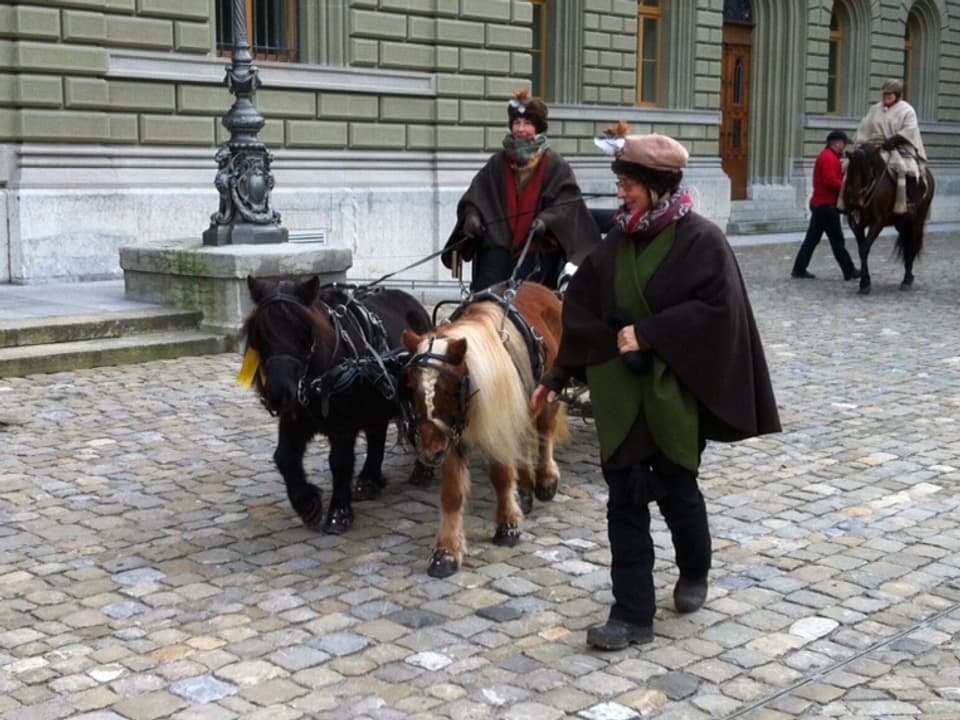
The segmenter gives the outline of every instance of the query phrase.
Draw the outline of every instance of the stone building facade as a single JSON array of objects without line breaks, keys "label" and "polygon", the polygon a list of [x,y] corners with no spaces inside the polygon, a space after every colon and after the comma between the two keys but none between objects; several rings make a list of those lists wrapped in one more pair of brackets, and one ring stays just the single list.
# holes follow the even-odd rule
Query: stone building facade
[{"label": "stone building facade", "polygon": [[[457,198],[506,132],[506,102],[515,88],[532,85],[550,103],[550,143],[571,161],[582,186],[592,205],[611,205],[614,188],[608,162],[591,142],[607,125],[624,118],[638,131],[666,132],[686,144],[693,158],[686,176],[702,213],[730,229],[794,228],[804,223],[811,165],[829,129],[853,131],[886,77],[905,77],[939,184],[933,220],[960,220],[960,0],[272,0],[243,0],[262,82],[255,104],[268,121],[260,135],[274,154],[273,204],[294,236],[322,237],[328,245],[353,251],[351,277],[368,278],[395,270],[437,250],[451,230]],[[217,206],[215,149],[229,137],[219,121],[233,102],[224,84],[234,0],[2,0],[0,7],[0,282],[29,283],[119,276],[118,247],[182,241],[196,244]],[[446,276],[443,267],[429,262],[404,274],[426,282]]]}]

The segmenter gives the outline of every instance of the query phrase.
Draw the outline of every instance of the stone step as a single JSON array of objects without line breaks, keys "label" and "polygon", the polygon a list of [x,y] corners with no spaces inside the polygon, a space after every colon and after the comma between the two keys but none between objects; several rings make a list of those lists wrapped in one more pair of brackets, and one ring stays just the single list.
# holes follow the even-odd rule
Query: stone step
[{"label": "stone step", "polygon": [[155,360],[226,352],[232,348],[232,343],[227,337],[195,329],[187,329],[137,333],[115,337],[15,346],[0,348],[0,377],[17,377],[31,374],[57,372],[105,366],[137,363]]},{"label": "stone step", "polygon": [[195,329],[202,318],[201,312],[163,308],[148,308],[72,316],[41,317],[0,322],[0,348],[5,348],[121,337],[125,335]]}]

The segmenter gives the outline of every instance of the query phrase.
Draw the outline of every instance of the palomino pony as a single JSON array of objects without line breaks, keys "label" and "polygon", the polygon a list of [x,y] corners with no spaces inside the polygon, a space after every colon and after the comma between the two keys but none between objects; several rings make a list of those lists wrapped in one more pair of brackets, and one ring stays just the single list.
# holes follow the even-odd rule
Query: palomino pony
[{"label": "palomino pony", "polygon": [[924,166],[919,189],[920,195],[914,209],[904,214],[893,214],[896,191],[896,179],[888,168],[878,147],[874,145],[861,145],[847,152],[848,159],[842,197],[848,216],[848,223],[857,240],[861,269],[859,292],[867,295],[871,290],[871,281],[867,260],[871,248],[883,227],[894,226],[898,233],[894,250],[904,260],[905,273],[899,289],[906,290],[911,288],[914,278],[912,271],[914,261],[920,254],[923,244],[924,227],[935,190],[935,181],[929,167]]},{"label": "palomino pony", "polygon": [[[407,358],[400,345],[401,332],[407,328],[426,333],[432,326],[428,313],[416,299],[404,292],[391,289],[357,290],[337,285],[321,286],[318,277],[303,282],[258,280],[248,276],[248,288],[256,306],[243,325],[248,350],[244,365],[248,383],[253,382],[269,413],[279,416],[279,437],[274,459],[284,480],[291,505],[309,528],[319,529],[323,510],[322,491],[307,481],[302,461],[307,444],[318,432],[330,438],[329,466],[332,477],[332,496],[322,530],[337,535],[349,528],[354,517],[350,500],[374,498],[386,483],[381,471],[389,422],[401,416],[401,397],[407,390],[398,379]],[[354,491],[351,487],[355,461],[354,446],[360,430],[365,434],[368,452]],[[433,471],[418,462],[411,480],[429,481]]]},{"label": "palomino pony", "polygon": [[[466,550],[463,529],[463,510],[469,490],[468,450],[476,450],[488,459],[490,479],[496,494],[496,530],[493,543],[511,547],[518,542],[523,513],[531,510],[534,493],[540,501],[554,498],[560,475],[553,454],[555,440],[567,438],[566,417],[558,401],[549,404],[532,416],[528,401],[543,370],[553,365],[561,334],[561,302],[549,288],[527,281],[516,291],[500,286],[471,297],[455,311],[450,321],[427,335],[404,331],[403,342],[410,354],[408,381],[413,393],[418,455],[423,462],[441,466],[441,524],[428,572],[432,577],[447,577],[458,570]],[[518,484],[521,506],[517,501]]]}]

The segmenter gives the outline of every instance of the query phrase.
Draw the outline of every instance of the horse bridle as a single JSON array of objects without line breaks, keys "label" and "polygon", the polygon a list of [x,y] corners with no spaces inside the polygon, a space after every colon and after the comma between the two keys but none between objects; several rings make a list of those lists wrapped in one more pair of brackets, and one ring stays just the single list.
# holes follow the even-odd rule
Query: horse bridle
[{"label": "horse bridle", "polygon": [[[311,326],[311,346],[303,358],[286,353],[271,355],[264,363],[268,375],[271,361],[286,360],[297,363],[300,373],[297,383],[297,401],[303,407],[310,407],[312,397],[320,397],[320,410],[323,417],[329,415],[329,398],[347,389],[359,378],[367,378],[387,400],[395,400],[398,394],[396,381],[386,367],[387,363],[406,353],[388,350],[386,332],[381,321],[349,294],[347,301],[335,307],[321,301],[316,302],[325,313],[334,329],[335,343],[330,355],[331,364],[335,361],[343,346],[349,349],[347,356],[313,379],[307,380],[312,359],[319,345],[319,339],[315,327]],[[257,304],[261,308],[274,303],[290,303],[307,308],[302,299],[289,293],[277,292]],[[364,357],[347,330],[343,321],[349,316],[355,326],[362,342],[369,354]],[[272,416],[277,414],[267,407]]]},{"label": "horse bridle", "polygon": [[467,411],[470,398],[475,394],[471,389],[471,383],[469,374],[459,374],[450,369],[448,365],[453,364],[450,357],[433,351],[434,342],[438,339],[448,339],[443,336],[431,336],[426,351],[412,356],[404,368],[408,372],[410,368],[429,369],[456,380],[458,387],[458,401],[459,413],[448,415],[436,415],[432,418],[414,415],[413,420],[416,427],[425,422],[436,420],[442,423],[449,431],[450,440],[459,445],[463,433],[467,426]]}]

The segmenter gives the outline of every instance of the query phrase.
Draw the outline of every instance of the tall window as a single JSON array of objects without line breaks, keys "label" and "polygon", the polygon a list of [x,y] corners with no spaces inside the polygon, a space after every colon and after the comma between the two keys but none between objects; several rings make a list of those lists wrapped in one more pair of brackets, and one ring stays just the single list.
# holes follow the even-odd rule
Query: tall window
[{"label": "tall window", "polygon": [[[298,0],[244,0],[248,41],[251,47],[251,52],[255,58],[264,60],[295,61],[299,60],[297,34]],[[234,15],[234,0],[216,0],[216,29],[218,54],[227,56],[232,53],[234,41],[233,23]]]},{"label": "tall window", "polygon": [[659,69],[661,52],[660,43],[663,11],[661,5],[661,0],[638,0],[638,27],[637,105],[659,105],[660,97]]},{"label": "tall window", "polygon": [[531,0],[533,15],[533,37],[531,49],[532,65],[532,91],[533,95],[549,99],[547,91],[547,77],[546,73],[547,65],[548,29],[547,6],[546,0]]},{"label": "tall window", "polygon": [[914,13],[911,12],[907,19],[905,27],[903,64],[904,70],[903,85],[904,83],[903,98],[910,101],[912,95],[912,91],[915,86],[915,78],[914,74],[916,66],[916,62],[914,50],[914,41],[920,34],[917,27],[918,21]]},{"label": "tall window", "polygon": [[826,113],[835,114],[840,112],[841,82],[839,73],[842,66],[843,26],[836,10],[831,13],[828,53],[827,84],[827,100]]}]

